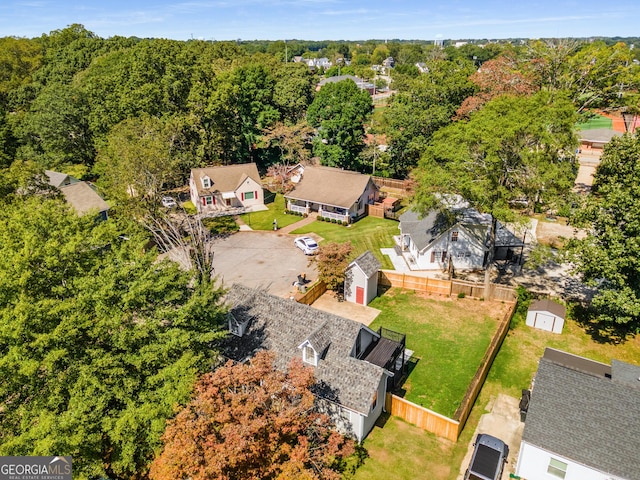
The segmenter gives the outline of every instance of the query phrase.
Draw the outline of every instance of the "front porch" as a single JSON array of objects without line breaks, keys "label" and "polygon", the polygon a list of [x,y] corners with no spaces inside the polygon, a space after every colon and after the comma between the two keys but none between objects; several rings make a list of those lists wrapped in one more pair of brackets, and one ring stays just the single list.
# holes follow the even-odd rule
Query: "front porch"
[{"label": "front porch", "polygon": [[349,212],[343,208],[326,205],[310,203],[311,202],[293,201],[289,199],[287,201],[287,210],[304,215],[308,215],[313,211],[318,211],[318,216],[339,222],[346,223],[351,223]]}]

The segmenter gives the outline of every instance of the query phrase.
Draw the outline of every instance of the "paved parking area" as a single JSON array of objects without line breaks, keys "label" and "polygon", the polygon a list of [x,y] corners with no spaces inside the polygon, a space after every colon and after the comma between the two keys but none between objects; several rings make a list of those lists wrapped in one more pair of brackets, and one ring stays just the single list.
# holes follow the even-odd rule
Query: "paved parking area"
[{"label": "paved parking area", "polygon": [[227,237],[215,240],[212,245],[215,254],[214,259],[215,273],[225,286],[230,286],[236,282],[251,287],[262,288],[275,295],[285,297],[289,296],[294,290],[292,284],[300,273],[305,272],[307,279],[314,281],[317,277],[317,271],[315,265],[309,266],[310,257],[306,256],[297,248],[293,244],[295,236],[286,234],[271,232],[241,231]]},{"label": "paved parking area", "polygon": [[469,465],[474,448],[473,443],[478,433],[487,433],[504,441],[509,447],[509,454],[507,463],[503,471],[502,480],[508,480],[510,474],[515,472],[515,469],[524,427],[524,423],[520,422],[519,399],[503,394],[499,394],[497,398],[486,407],[489,412],[481,416],[479,423],[469,445],[467,453],[461,465],[461,469],[457,479],[462,480],[465,472]]}]

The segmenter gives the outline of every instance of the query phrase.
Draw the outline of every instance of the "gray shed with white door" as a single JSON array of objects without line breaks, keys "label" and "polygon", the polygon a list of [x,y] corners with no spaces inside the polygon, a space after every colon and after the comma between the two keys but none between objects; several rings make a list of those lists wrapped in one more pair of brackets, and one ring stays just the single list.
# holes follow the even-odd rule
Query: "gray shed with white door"
[{"label": "gray shed with white door", "polygon": [[348,267],[345,274],[344,289],[344,296],[346,300],[357,304],[366,305],[377,296],[378,274],[381,265],[371,251],[367,251],[351,262]]},{"label": "gray shed with white door", "polygon": [[529,307],[525,323],[529,326],[554,333],[562,333],[564,323],[566,315],[566,310],[565,306],[561,305],[554,301],[547,299],[534,301]]}]

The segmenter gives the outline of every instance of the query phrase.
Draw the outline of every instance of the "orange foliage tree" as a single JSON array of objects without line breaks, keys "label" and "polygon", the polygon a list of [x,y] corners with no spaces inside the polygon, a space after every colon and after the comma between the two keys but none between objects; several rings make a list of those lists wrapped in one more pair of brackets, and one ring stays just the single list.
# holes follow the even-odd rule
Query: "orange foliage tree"
[{"label": "orange foliage tree", "polygon": [[164,449],[151,465],[150,478],[154,480],[255,479],[340,479],[348,457],[354,452],[354,442],[333,430],[329,418],[314,407],[314,396],[310,389],[315,382],[312,369],[304,367],[299,359],[293,361],[286,372],[275,369],[273,353],[261,352],[254,357],[250,364],[234,364],[230,362],[211,373],[204,375],[196,385],[194,398],[168,425],[163,437]]}]

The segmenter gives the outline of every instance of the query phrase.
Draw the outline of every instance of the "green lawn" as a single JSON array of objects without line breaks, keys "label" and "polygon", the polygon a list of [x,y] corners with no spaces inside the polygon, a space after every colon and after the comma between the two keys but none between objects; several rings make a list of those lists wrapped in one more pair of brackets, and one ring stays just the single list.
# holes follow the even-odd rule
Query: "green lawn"
[{"label": "green lawn", "polygon": [[370,327],[375,329],[381,326],[407,335],[407,348],[413,350],[418,360],[403,387],[404,398],[451,418],[459,406],[474,375],[498,326],[497,319],[503,315],[506,307],[492,315],[492,308],[498,308],[502,305],[466,298],[455,298],[438,300],[421,296],[412,291],[392,289],[376,299],[369,305],[382,311]]},{"label": "green lawn", "polygon": [[331,242],[342,243],[350,241],[354,248],[354,254],[358,255],[370,249],[381,263],[383,269],[392,269],[393,267],[388,257],[381,254],[380,248],[392,248],[394,244],[393,236],[399,234],[399,223],[392,220],[370,217],[365,217],[348,227],[321,221],[317,221],[291,232],[298,235],[309,233],[314,233],[323,238],[325,242]]},{"label": "green lawn", "polygon": [[606,117],[600,115],[596,115],[588,120],[587,122],[577,124],[576,127],[579,130],[584,130],[605,128],[610,129],[612,128],[612,120]]},{"label": "green lawn", "polygon": [[[519,318],[513,324],[494,362],[484,385],[459,440],[455,443],[435,437],[395,417],[388,418],[382,428],[376,426],[365,440],[364,445],[369,455],[364,464],[356,473],[355,480],[381,480],[391,478],[398,480],[412,480],[418,478],[428,478],[434,480],[456,480],[461,464],[481,415],[485,413],[487,404],[501,392],[519,398],[522,388],[528,388],[540,358],[547,346],[559,349],[609,364],[612,358],[636,364],[640,363],[640,336],[629,339],[621,344],[605,343],[594,341],[584,328],[571,319],[567,319],[562,335],[532,329],[524,324],[524,317]],[[422,313],[430,316],[427,308]],[[409,341],[413,332],[407,332]],[[455,305],[457,299],[450,301]]]},{"label": "green lawn", "polygon": [[253,212],[240,215],[241,219],[254,230],[273,230],[273,220],[276,219],[279,227],[281,228],[299,221],[303,217],[285,214],[285,204],[284,197],[280,194],[270,194],[265,191],[265,205],[269,209],[265,211]]}]

